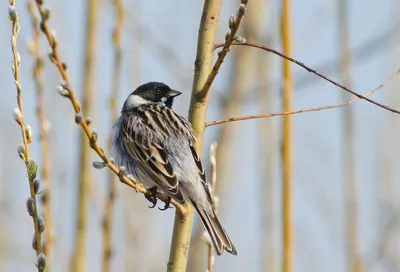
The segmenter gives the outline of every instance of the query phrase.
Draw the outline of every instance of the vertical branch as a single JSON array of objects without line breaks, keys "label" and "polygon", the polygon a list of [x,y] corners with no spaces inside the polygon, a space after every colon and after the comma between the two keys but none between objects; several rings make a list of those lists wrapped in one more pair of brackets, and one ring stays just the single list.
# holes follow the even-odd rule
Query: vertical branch
[{"label": "vertical branch", "polygon": [[17,98],[18,108],[15,108],[13,114],[14,119],[20,127],[23,141],[23,145],[18,146],[18,152],[21,159],[25,162],[30,190],[30,196],[27,201],[27,210],[33,220],[34,226],[34,235],[32,245],[36,252],[37,260],[37,268],[39,272],[45,271],[46,263],[45,255],[42,253],[41,234],[44,230],[44,220],[42,216],[38,215],[36,196],[39,190],[39,183],[36,178],[38,167],[35,161],[30,158],[29,145],[32,141],[32,132],[30,127],[25,124],[24,115],[24,111],[22,95],[22,89],[20,81],[20,55],[17,46],[17,40],[20,28],[18,12],[17,14],[15,7],[16,5],[15,0],[9,0],[10,5],[8,13],[9,19],[12,23],[11,31],[12,35],[11,40],[11,47],[13,56],[12,67],[12,71],[15,82],[17,93]]},{"label": "vertical branch", "polygon": [[[91,178],[90,147],[87,143],[87,136],[81,133],[80,146],[79,179],[77,213],[77,220],[74,255],[72,261],[72,271],[77,272],[83,272],[87,270],[85,262],[86,258],[86,235],[87,231],[86,227],[87,205],[88,186]],[[86,32],[84,36],[85,46],[84,69],[84,75],[82,91],[83,91],[82,104],[82,108],[86,116],[91,115],[93,110],[94,86],[94,66],[96,39],[96,29],[99,5],[98,0],[88,0],[86,7]]]},{"label": "vertical branch", "polygon": [[[243,101],[249,93],[249,82],[253,82],[248,78],[252,76],[251,69],[254,65],[255,57],[255,52],[251,50],[242,50],[245,48],[237,48],[232,54],[233,63],[231,68],[233,68],[229,90],[231,91],[223,95],[227,98],[224,102],[222,111],[223,119],[239,115],[242,109]],[[235,143],[235,137],[237,130],[237,126],[222,126],[217,140],[218,144],[217,158],[219,169],[217,174],[219,182],[217,183],[215,191],[222,200],[228,199],[231,182],[230,181],[234,174],[235,162],[235,149],[233,146]],[[249,8],[246,15],[247,19],[243,23],[242,36],[249,40],[257,40],[258,36],[258,30],[261,20],[263,0],[252,0],[252,6],[258,8]],[[192,252],[189,263],[190,271],[204,271],[204,243],[200,238],[203,232],[202,222],[198,222],[194,236],[192,246]],[[223,207],[221,213],[224,213]]]},{"label": "vertical branch", "polygon": [[[293,219],[293,213],[292,202],[293,198],[292,193],[292,118],[289,114],[283,117],[283,129],[282,162],[282,167],[283,187],[282,191],[283,221],[283,272],[289,272],[293,271]],[[281,20],[281,35],[283,51],[285,55],[292,55],[291,42],[291,0],[283,0]],[[290,111],[292,107],[293,83],[291,63],[284,59],[283,66],[283,111]]]},{"label": "vertical branch", "polygon": [[[355,157],[354,134],[354,113],[352,107],[344,107],[342,119],[343,125],[343,138],[344,156],[343,161],[346,190],[347,232],[347,248],[350,271],[353,272],[359,271],[358,250],[358,239],[357,234],[358,230],[357,221],[357,188],[355,168]],[[342,81],[346,86],[351,87],[350,68],[350,52],[348,28],[349,28],[348,17],[347,0],[338,0],[338,24],[340,56],[340,68]],[[345,100],[349,99],[350,94],[344,91],[341,99]]]},{"label": "vertical branch", "polygon": [[[121,57],[121,31],[123,26],[124,14],[124,7],[121,0],[115,0],[113,1],[115,12],[115,24],[112,35],[114,47],[114,61],[112,93],[110,98],[111,118],[112,123],[119,117],[118,103],[118,96],[120,87],[121,71],[122,58]],[[110,271],[110,263],[112,255],[112,245],[111,241],[112,233],[112,222],[117,180],[115,175],[111,172],[109,172],[109,183],[108,196],[106,201],[105,212],[103,223],[103,232],[104,242],[102,271],[106,272]],[[110,136],[109,142],[111,142],[112,134]]]},{"label": "vertical branch", "polygon": [[45,220],[45,226],[46,230],[45,235],[45,241],[43,247],[43,252],[48,260],[51,258],[50,253],[53,241],[51,206],[51,193],[50,170],[50,151],[48,133],[48,128],[45,111],[44,90],[44,85],[42,75],[44,61],[40,54],[40,39],[39,18],[35,12],[35,9],[33,0],[28,0],[28,10],[31,16],[31,20],[33,32],[33,38],[30,50],[34,60],[33,74],[32,74],[36,88],[37,100],[37,115],[39,126],[39,131],[41,147],[41,156],[42,154],[41,163],[42,167],[41,172],[41,177],[45,185],[45,190],[43,190],[41,199],[43,206],[43,212]]},{"label": "vertical branch", "polygon": [[[219,21],[222,0],[205,0],[198,36],[197,53],[195,64],[195,69],[191,101],[189,111],[189,120],[192,124],[195,133],[197,138],[196,148],[200,157],[202,152],[203,138],[205,126],[205,121],[208,105],[209,92],[206,93],[205,97],[200,99],[197,94],[203,88],[212,68],[213,46],[215,41],[215,37]],[[175,213],[175,217],[171,245],[168,267],[168,271],[186,271],[186,267],[191,235],[194,208],[189,204],[187,205],[188,214],[184,217],[178,212]]]}]

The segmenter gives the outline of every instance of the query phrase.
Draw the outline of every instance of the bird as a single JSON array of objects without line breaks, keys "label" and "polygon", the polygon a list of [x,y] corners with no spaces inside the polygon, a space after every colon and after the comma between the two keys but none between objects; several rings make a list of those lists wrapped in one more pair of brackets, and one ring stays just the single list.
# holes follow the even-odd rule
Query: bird
[{"label": "bird", "polygon": [[[157,201],[154,195],[158,192],[166,195],[180,204],[184,205],[187,201],[193,205],[197,212],[205,229],[208,233],[215,251],[219,256],[225,250],[233,255],[238,255],[235,247],[219,220],[212,206],[212,199],[201,159],[195,148],[196,138],[191,123],[172,110],[174,99],[182,93],[172,89],[166,84],[159,82],[148,82],[136,88],[126,99],[122,107],[121,114],[113,126],[111,149],[117,167],[125,167],[126,173],[131,175],[153,193],[153,197],[147,197],[155,206]],[[166,202],[165,210],[170,205]]]}]

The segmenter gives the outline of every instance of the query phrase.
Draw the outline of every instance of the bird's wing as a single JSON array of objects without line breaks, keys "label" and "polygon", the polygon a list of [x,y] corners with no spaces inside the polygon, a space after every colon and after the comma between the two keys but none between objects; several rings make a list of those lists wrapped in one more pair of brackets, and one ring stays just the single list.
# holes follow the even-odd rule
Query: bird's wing
[{"label": "bird's wing", "polygon": [[196,140],[196,136],[195,138],[194,132],[190,123],[182,117],[178,115],[176,115],[179,119],[181,123],[185,126],[190,133],[190,137],[188,139],[190,150],[192,154],[192,156],[198,169],[198,173],[203,186],[207,194],[208,199],[211,204],[212,199],[211,198],[210,189],[209,189],[205,173],[204,168],[203,168],[201,159],[198,154],[195,146]]},{"label": "bird's wing", "polygon": [[[159,188],[167,193],[179,202],[184,204],[185,200],[179,187],[179,180],[171,164],[168,159],[164,146],[164,140],[169,136],[170,130],[168,127],[168,121],[161,118],[167,118],[174,117],[173,112],[168,109],[171,113],[166,113],[166,106],[161,108],[163,110],[160,114],[159,109],[150,106],[147,108],[141,107],[137,110],[137,114],[135,119],[131,117],[126,119],[123,124],[122,129],[124,142],[127,152],[135,159],[140,170],[149,177],[157,184]],[[141,129],[132,129],[135,127]],[[161,113],[165,113],[162,117]]]}]

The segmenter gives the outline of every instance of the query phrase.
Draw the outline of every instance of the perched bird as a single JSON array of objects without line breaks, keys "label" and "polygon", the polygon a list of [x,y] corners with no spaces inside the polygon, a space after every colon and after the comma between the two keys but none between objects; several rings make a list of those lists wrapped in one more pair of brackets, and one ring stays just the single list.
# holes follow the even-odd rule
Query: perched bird
[{"label": "perched bird", "polygon": [[[123,105],[120,116],[113,127],[112,152],[118,166],[124,166],[127,173],[132,175],[147,188],[157,192],[164,193],[181,204],[188,200],[196,209],[218,255],[225,250],[236,256],[236,250],[234,246],[213,210],[211,197],[202,163],[195,147],[196,139],[191,124],[172,110],[173,100],[181,93],[162,83],[150,82],[140,86],[128,96]],[[152,199],[155,207],[156,202],[155,195]],[[167,208],[170,203],[165,203]]]}]

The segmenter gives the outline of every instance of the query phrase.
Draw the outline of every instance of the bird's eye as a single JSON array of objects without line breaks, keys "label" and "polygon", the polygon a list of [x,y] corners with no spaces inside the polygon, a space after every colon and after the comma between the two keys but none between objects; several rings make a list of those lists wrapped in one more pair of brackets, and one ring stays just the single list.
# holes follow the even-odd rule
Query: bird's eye
[{"label": "bird's eye", "polygon": [[158,94],[162,93],[161,92],[160,89],[157,89],[156,92]]}]

